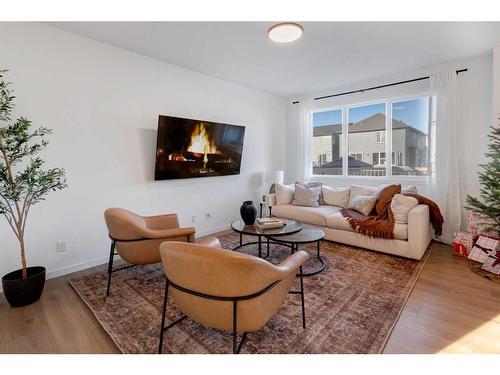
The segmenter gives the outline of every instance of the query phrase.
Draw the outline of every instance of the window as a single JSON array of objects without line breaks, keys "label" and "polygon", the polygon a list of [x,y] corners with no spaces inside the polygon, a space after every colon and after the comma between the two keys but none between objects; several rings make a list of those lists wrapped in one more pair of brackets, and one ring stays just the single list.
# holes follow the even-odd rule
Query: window
[{"label": "window", "polygon": [[392,152],[399,155],[399,160],[393,160],[392,167],[392,175],[406,175],[415,176],[428,174],[429,161],[428,158],[429,106],[430,98],[423,98],[394,102],[392,103],[392,116],[393,120],[392,129]]},{"label": "window", "polygon": [[[377,103],[364,106],[352,107],[348,109],[348,147],[349,151],[348,166],[348,175],[355,176],[383,176],[386,174],[385,161],[385,153],[386,147],[385,143],[386,115],[386,103]],[[362,154],[357,152],[359,150],[371,153],[372,157],[371,163],[363,161]],[[350,150],[357,151],[352,153]]]},{"label": "window", "polygon": [[378,131],[374,134],[376,134],[376,138],[375,143],[385,143],[386,141],[386,132],[385,130],[383,131]]},{"label": "window", "polygon": [[313,116],[313,145],[312,149],[313,155],[313,174],[318,175],[342,175],[342,109],[332,110],[320,112],[315,112]]},{"label": "window", "polygon": [[353,154],[349,154],[349,156],[359,161],[363,161],[363,154],[361,153],[351,153]]},{"label": "window", "polygon": [[313,118],[313,174],[318,175],[378,176],[424,176],[429,174],[434,164],[436,124],[435,117],[435,97],[421,96],[402,100],[388,99],[383,101],[362,105],[354,105],[315,112]]}]

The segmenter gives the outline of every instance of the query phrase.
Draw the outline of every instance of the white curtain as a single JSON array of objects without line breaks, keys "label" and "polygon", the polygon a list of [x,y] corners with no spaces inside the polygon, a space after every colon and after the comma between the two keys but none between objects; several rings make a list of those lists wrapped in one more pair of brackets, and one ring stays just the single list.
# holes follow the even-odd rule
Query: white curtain
[{"label": "white curtain", "polygon": [[313,98],[309,99],[301,99],[298,105],[298,109],[295,113],[298,117],[295,122],[297,127],[296,160],[296,166],[295,175],[296,181],[308,181],[312,175],[312,152],[313,130]]},{"label": "white curtain", "polygon": [[436,101],[436,110],[435,169],[429,177],[428,194],[439,206],[444,218],[443,234],[439,240],[451,244],[453,233],[460,230],[461,220],[461,211],[463,204],[461,200],[460,181],[460,164],[461,152],[459,148],[461,141],[461,108],[457,73],[453,72],[438,74],[430,76],[431,89]]}]

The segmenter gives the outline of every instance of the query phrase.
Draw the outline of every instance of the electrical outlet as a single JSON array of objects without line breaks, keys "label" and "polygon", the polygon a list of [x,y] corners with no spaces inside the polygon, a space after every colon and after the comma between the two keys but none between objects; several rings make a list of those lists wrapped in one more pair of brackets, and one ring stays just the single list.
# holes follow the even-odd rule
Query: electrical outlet
[{"label": "electrical outlet", "polygon": [[208,221],[212,220],[212,214],[210,213],[205,213],[204,217],[206,221]]},{"label": "electrical outlet", "polygon": [[65,252],[66,250],[66,241],[64,240],[60,240],[56,242],[56,252],[58,253]]},{"label": "electrical outlet", "polygon": [[196,223],[197,221],[197,217],[193,215],[192,218],[192,223]]}]

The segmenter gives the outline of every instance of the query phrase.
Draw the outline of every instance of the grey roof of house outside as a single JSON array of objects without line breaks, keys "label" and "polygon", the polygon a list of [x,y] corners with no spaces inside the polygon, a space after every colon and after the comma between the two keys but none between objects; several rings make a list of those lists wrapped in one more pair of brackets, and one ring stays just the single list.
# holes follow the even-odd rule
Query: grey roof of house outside
[{"label": "grey roof of house outside", "polygon": [[[349,125],[349,133],[366,132],[372,131],[385,130],[386,116],[381,113],[377,113],[369,117],[356,123]],[[340,134],[342,131],[342,124],[334,124],[330,125],[317,126],[313,127],[313,136],[321,136],[330,135],[335,133]],[[401,121],[393,119],[392,129],[398,129],[411,128],[411,126]],[[414,129],[418,131],[420,130]]]}]

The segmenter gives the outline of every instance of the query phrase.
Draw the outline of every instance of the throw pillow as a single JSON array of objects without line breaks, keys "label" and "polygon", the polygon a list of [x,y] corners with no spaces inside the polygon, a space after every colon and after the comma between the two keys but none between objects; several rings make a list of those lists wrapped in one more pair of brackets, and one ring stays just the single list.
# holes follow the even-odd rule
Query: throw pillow
[{"label": "throw pillow", "polygon": [[408,224],[408,213],[415,207],[419,204],[418,200],[416,198],[399,194],[395,194],[391,202],[391,208],[394,218],[395,222],[399,223]]},{"label": "throw pillow", "polygon": [[[322,186],[322,182],[299,182],[301,181],[295,183],[303,186],[311,188],[320,187]],[[325,204],[324,201],[323,196],[321,191],[318,201],[319,205],[323,205]]]},{"label": "throw pillow", "polygon": [[375,214],[379,215],[383,214],[386,210],[387,206],[391,203],[391,201],[395,195],[401,193],[401,185],[397,184],[389,185],[382,189],[377,195],[377,200],[375,206]]},{"label": "throw pillow", "polygon": [[350,193],[349,204],[347,205],[351,205],[352,202],[355,197],[359,195],[366,196],[370,196],[374,195],[377,188],[373,187],[357,185],[351,185],[350,189]]},{"label": "throw pillow", "polygon": [[414,185],[410,185],[401,189],[401,194],[411,193],[416,194],[417,194],[417,187]]},{"label": "throw pillow", "polygon": [[322,192],[323,200],[326,205],[338,206],[346,209],[349,202],[349,196],[350,192],[349,188],[334,188],[326,186],[322,186]]},{"label": "throw pillow", "polygon": [[321,192],[321,186],[315,187],[308,187],[298,183],[295,183],[295,190],[294,199],[292,205],[298,206],[319,207],[319,199]]},{"label": "throw pillow", "polygon": [[275,183],[276,193],[276,205],[287,205],[291,204],[294,198],[294,192],[295,188],[293,184],[287,185],[286,185],[279,183]]},{"label": "throw pillow", "polygon": [[359,212],[366,216],[370,214],[374,207],[377,200],[377,196],[370,196],[358,195],[355,197],[349,202],[348,209],[351,209]]}]

